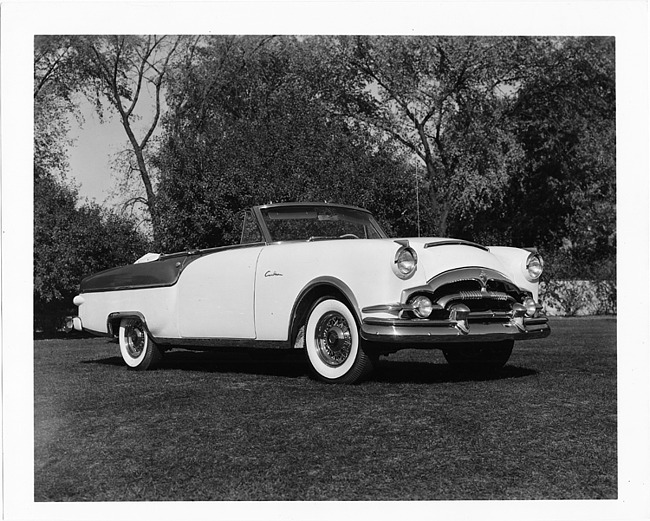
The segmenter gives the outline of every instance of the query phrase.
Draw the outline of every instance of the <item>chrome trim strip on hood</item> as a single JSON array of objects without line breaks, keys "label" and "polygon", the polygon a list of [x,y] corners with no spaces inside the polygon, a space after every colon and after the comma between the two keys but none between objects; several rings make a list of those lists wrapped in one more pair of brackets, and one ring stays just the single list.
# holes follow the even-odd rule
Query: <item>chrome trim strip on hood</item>
[{"label": "chrome trim strip on hood", "polygon": [[472,242],[460,239],[449,239],[451,240],[446,240],[435,242],[426,243],[424,246],[425,249],[431,247],[451,245],[464,245],[473,247],[481,249],[485,251],[489,251],[489,248],[485,246]]}]

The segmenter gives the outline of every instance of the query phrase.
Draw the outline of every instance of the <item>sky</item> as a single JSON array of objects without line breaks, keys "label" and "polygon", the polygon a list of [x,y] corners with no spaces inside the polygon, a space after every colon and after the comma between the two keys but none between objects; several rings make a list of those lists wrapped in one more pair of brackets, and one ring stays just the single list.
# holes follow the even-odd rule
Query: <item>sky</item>
[{"label": "sky", "polygon": [[[120,176],[113,163],[118,153],[131,147],[119,116],[106,105],[102,122],[93,106],[83,95],[76,98],[82,117],[81,123],[74,117],[69,118],[70,129],[68,136],[74,142],[68,150],[69,169],[68,178],[78,187],[81,204],[84,200],[93,201],[103,206],[118,207],[126,198],[119,194],[118,187]],[[145,90],[139,100],[134,114],[138,117],[132,122],[136,137],[140,139],[144,134],[153,117],[155,107],[153,98],[150,92]],[[156,134],[160,134],[160,122]]]},{"label": "sky", "polygon": [[112,173],[111,162],[113,155],[127,145],[127,139],[123,128],[116,117],[106,118],[105,122],[101,123],[93,108],[85,99],[81,98],[80,102],[83,121],[80,125],[74,118],[70,118],[70,129],[69,136],[73,141],[73,145],[68,149],[69,169],[69,176],[78,188],[81,199],[87,198],[100,204],[109,204],[109,199],[114,188],[116,180]]}]

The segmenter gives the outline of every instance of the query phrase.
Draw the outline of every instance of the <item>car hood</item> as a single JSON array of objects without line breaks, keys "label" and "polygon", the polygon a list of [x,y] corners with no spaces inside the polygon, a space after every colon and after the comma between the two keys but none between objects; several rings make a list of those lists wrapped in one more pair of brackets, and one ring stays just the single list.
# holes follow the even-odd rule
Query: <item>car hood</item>
[{"label": "car hood", "polygon": [[408,241],[409,246],[414,249],[418,256],[418,268],[424,271],[425,277],[429,280],[439,274],[448,271],[464,267],[479,267],[494,270],[502,274],[505,278],[512,279],[510,266],[504,260],[502,248],[496,248],[496,253],[490,248],[472,242],[455,239],[432,237],[416,238],[392,239],[397,242]]}]

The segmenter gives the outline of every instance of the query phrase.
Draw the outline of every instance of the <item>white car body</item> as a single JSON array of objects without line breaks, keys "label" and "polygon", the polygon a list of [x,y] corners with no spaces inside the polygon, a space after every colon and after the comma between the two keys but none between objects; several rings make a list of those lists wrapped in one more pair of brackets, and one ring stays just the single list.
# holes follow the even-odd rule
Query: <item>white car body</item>
[{"label": "white car body", "polygon": [[[367,352],[388,353],[404,347],[446,348],[454,343],[495,342],[548,336],[550,330],[538,302],[538,272],[532,275],[527,265],[537,255],[528,250],[504,247],[485,247],[456,239],[426,238],[388,239],[366,211],[349,207],[316,203],[272,205],[252,208],[247,218],[256,220],[263,240],[235,246],[146,257],[132,265],[103,272],[85,279],[75,300],[80,312],[73,327],[99,334],[116,336],[124,319],[141,320],[143,330],[135,340],[140,344],[142,334],[156,346],[203,346],[239,345],[255,347],[302,348],[310,343],[303,340],[304,328],[317,301],[327,296],[349,309],[354,325],[337,311],[328,312],[342,321],[343,326],[331,325],[320,337],[330,336],[330,348],[345,342],[347,351],[355,340]],[[336,212],[354,217],[353,226],[360,227],[358,216],[369,219],[363,230],[369,238],[274,241],[265,222],[271,212],[292,217],[291,211],[306,215],[307,207],[314,223],[338,220]],[[437,319],[420,318],[411,310],[413,294],[432,297],[437,284],[456,283],[455,275],[476,286],[440,300],[445,306],[432,302]],[[396,254],[405,251],[416,260],[414,271],[405,276],[396,271]],[[473,311],[463,305],[489,301],[497,303],[499,311]],[[320,374],[321,379],[336,381],[348,373],[330,377]],[[313,217],[322,210],[327,217]],[[335,367],[339,362],[327,361]]]}]

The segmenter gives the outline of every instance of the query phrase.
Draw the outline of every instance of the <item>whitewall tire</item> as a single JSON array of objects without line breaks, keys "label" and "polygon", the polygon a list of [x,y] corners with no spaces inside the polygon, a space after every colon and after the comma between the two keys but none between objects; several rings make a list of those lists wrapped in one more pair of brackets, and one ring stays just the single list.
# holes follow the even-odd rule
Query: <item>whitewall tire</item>
[{"label": "whitewall tire", "polygon": [[372,364],[370,359],[363,350],[358,328],[354,315],[344,303],[332,297],[324,297],[314,304],[307,318],[305,334],[305,344],[308,360],[313,373],[320,380],[332,383],[355,383],[369,373],[372,368]]},{"label": "whitewall tire", "polygon": [[146,370],[154,367],[160,362],[162,355],[160,350],[150,337],[142,321],[138,318],[123,318],[120,323],[119,332],[119,344],[122,357],[127,365],[131,368],[138,370]]}]

